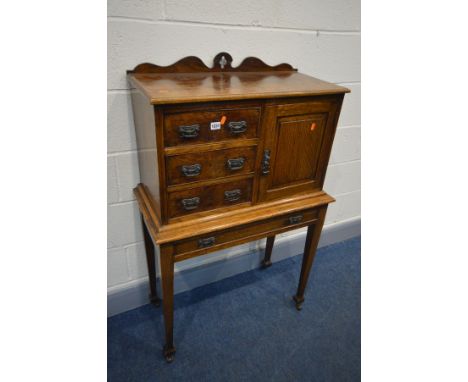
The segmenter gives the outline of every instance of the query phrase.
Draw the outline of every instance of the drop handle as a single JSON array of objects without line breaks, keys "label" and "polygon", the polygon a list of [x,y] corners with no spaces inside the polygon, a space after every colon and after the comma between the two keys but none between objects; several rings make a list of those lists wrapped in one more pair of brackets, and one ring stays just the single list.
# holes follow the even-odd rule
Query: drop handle
[{"label": "drop handle", "polygon": [[181,202],[184,209],[184,210],[188,211],[196,209],[199,206],[200,202],[200,198],[198,197],[194,197],[192,198],[182,199],[182,201]]},{"label": "drop handle", "polygon": [[185,138],[189,139],[198,137],[200,129],[200,125],[199,124],[195,124],[193,125],[183,126],[179,126],[178,131],[179,129],[179,134],[181,138]]},{"label": "drop handle", "polygon": [[261,171],[262,175],[268,175],[270,172],[270,151],[271,150],[268,149],[264,150],[263,156],[261,164]]},{"label": "drop handle", "polygon": [[214,237],[203,238],[198,240],[198,246],[199,248],[203,248],[211,246],[215,244],[215,237],[213,236]]},{"label": "drop handle", "polygon": [[234,189],[236,190],[225,191],[224,194],[225,200],[229,202],[232,202],[240,200],[241,196],[241,190],[239,189]]},{"label": "drop handle", "polygon": [[240,158],[236,158],[228,159],[227,162],[227,166],[229,169],[229,170],[233,171],[242,169],[244,167],[245,159],[246,158],[241,157]]},{"label": "drop handle", "polygon": [[231,133],[234,134],[239,134],[245,132],[247,129],[247,122],[245,121],[240,121],[236,122],[229,122],[228,124],[228,128],[229,128]]},{"label": "drop handle", "polygon": [[289,224],[297,224],[301,222],[303,218],[303,215],[299,214],[300,215],[297,215],[289,217],[288,222],[289,220]]},{"label": "drop handle", "polygon": [[192,165],[183,165],[181,168],[181,170],[184,176],[189,177],[194,177],[200,175],[202,168],[203,167],[199,164],[194,164]]}]

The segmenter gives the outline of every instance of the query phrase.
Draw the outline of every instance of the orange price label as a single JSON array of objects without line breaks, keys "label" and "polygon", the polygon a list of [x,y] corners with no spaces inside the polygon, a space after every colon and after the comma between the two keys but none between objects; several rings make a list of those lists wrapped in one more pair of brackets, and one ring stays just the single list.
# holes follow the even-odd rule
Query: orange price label
[{"label": "orange price label", "polygon": [[313,122],[310,127],[310,130],[313,131],[314,131],[315,127],[316,129],[316,124],[317,123]]},{"label": "orange price label", "polygon": [[222,116],[221,120],[220,121],[221,125],[225,125],[223,124],[225,123],[227,118],[225,117],[227,116]]}]

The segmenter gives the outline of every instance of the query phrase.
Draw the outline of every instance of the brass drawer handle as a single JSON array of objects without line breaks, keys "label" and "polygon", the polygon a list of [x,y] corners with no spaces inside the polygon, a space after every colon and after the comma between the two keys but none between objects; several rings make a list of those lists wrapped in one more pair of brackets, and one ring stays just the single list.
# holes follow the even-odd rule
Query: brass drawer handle
[{"label": "brass drawer handle", "polygon": [[247,129],[247,122],[245,121],[240,121],[238,122],[229,122],[228,125],[229,128],[231,133],[234,134],[239,134],[245,132]]},{"label": "brass drawer handle", "polygon": [[227,162],[227,167],[232,171],[239,170],[243,168],[244,167],[245,159],[246,158],[241,157],[240,158],[236,158],[228,159]]},{"label": "brass drawer handle", "polygon": [[181,138],[189,138],[189,139],[198,137],[200,129],[200,125],[198,124],[193,124],[195,125],[183,126],[179,126],[179,134]]},{"label": "brass drawer handle", "polygon": [[182,172],[184,176],[188,177],[192,177],[200,175],[202,167],[200,164],[195,164],[191,165],[183,165],[181,169]]},{"label": "brass drawer handle", "polygon": [[233,189],[235,190],[226,191],[224,192],[225,200],[229,202],[232,202],[240,200],[241,196],[241,190],[239,189]]},{"label": "brass drawer handle", "polygon": [[304,215],[300,214],[298,215],[297,215],[289,217],[288,222],[289,220],[289,224],[297,224],[301,222],[303,218],[303,216]]},{"label": "brass drawer handle", "polygon": [[215,244],[215,237],[213,236],[214,237],[203,238],[198,240],[198,246],[199,248],[203,248],[207,247],[212,246]]},{"label": "brass drawer handle", "polygon": [[198,197],[194,197],[192,198],[182,199],[181,204],[182,202],[183,208],[187,211],[193,210],[197,208],[199,208],[198,207],[200,203],[200,198]]}]

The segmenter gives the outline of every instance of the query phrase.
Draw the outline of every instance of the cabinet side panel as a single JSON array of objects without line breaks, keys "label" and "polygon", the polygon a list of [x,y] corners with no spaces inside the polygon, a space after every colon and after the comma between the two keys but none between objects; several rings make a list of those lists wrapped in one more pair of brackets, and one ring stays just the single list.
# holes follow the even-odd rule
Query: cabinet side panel
[{"label": "cabinet side panel", "polygon": [[337,105],[336,110],[333,116],[333,119],[331,127],[327,132],[325,136],[322,152],[319,161],[317,176],[319,180],[320,189],[323,189],[323,187],[330,157],[333,143],[336,132],[337,127],[342,105],[344,97],[344,94],[334,96],[336,105]]},{"label": "cabinet side panel", "polygon": [[140,177],[140,181],[145,187],[154,201],[154,207],[159,217],[161,217],[161,208],[159,180],[159,175],[156,140],[156,124],[154,114],[154,107],[149,102],[147,98],[138,90],[132,90],[132,102],[134,122],[136,131]]}]

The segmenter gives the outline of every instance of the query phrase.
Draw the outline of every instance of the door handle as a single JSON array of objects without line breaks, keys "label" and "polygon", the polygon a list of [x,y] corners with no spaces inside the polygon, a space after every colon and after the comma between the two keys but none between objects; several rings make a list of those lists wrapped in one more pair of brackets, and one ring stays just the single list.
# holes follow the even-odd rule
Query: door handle
[{"label": "door handle", "polygon": [[270,172],[270,151],[271,150],[268,149],[264,150],[263,157],[262,161],[261,166],[262,175],[268,175]]}]

